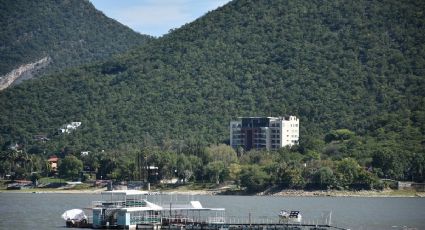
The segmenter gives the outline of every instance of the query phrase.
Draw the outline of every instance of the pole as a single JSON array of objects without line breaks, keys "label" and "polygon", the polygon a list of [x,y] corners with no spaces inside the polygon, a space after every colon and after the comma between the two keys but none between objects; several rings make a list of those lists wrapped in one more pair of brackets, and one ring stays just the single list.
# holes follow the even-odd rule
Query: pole
[{"label": "pole", "polygon": [[172,210],[171,212],[172,208],[171,210],[172,203],[170,201],[169,215],[168,226],[170,230],[171,226],[171,222]]},{"label": "pole", "polygon": [[329,215],[329,222],[328,224],[330,227],[331,223],[332,210]]}]

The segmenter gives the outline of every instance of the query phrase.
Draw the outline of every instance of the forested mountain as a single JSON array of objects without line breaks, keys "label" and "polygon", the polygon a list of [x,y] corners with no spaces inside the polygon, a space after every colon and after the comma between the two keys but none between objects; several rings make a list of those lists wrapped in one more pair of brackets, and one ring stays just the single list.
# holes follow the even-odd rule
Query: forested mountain
[{"label": "forested mountain", "polygon": [[[336,153],[368,159],[371,151],[379,150],[405,154],[424,153],[425,115],[425,32],[425,1],[368,0],[350,1],[235,0],[193,22],[173,31],[161,38],[106,62],[69,70],[0,92],[0,142],[4,145],[16,142],[53,151],[67,147],[77,150],[111,149],[126,143],[137,143],[149,140],[159,144],[165,140],[182,140],[193,139],[208,143],[228,142],[230,120],[238,116],[266,116],[295,115],[300,118],[302,146],[331,155]],[[348,129],[361,138],[348,145],[340,145],[331,138],[326,139],[333,144],[323,151],[321,144],[326,134],[332,136],[333,130]],[[69,135],[53,135],[59,127],[73,121],[81,121],[82,125]],[[42,143],[32,140],[35,134],[49,134],[50,141]],[[88,6],[85,2],[63,1],[62,5],[73,4]]]},{"label": "forested mountain", "polygon": [[60,70],[66,67],[76,66],[90,61],[103,60],[111,55],[123,52],[143,43],[151,37],[136,33],[127,27],[107,17],[101,12],[95,9],[89,1],[83,0],[66,0],[62,1],[50,0],[35,1],[15,0],[0,0],[0,77],[22,65],[36,62],[49,56],[49,65],[41,71],[41,74]]}]

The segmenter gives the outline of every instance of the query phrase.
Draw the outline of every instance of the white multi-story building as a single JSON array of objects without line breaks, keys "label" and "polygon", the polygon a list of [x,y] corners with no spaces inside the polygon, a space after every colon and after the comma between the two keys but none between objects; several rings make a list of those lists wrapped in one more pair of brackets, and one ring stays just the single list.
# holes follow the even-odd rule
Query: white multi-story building
[{"label": "white multi-story building", "polygon": [[232,147],[236,149],[240,147],[244,148],[245,150],[256,149],[261,149],[274,150],[286,146],[291,146],[299,143],[299,119],[295,116],[288,116],[286,117],[239,117],[238,120],[230,122],[230,143]]}]

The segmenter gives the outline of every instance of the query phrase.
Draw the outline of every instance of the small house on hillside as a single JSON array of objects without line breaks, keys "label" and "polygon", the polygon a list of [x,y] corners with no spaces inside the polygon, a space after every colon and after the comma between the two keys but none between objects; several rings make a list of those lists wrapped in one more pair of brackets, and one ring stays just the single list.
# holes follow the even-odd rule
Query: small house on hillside
[{"label": "small house on hillside", "polygon": [[47,160],[49,164],[50,168],[50,171],[53,172],[57,172],[58,167],[58,163],[59,159],[57,156],[53,155],[54,156],[50,156],[48,160]]},{"label": "small house on hillside", "polygon": [[80,155],[83,156],[88,156],[90,153],[90,151],[81,151]]},{"label": "small house on hillside", "polygon": [[66,124],[61,127],[58,131],[60,132],[58,133],[71,133],[71,131],[76,130],[80,125],[81,127],[81,122],[71,122],[70,124]]}]

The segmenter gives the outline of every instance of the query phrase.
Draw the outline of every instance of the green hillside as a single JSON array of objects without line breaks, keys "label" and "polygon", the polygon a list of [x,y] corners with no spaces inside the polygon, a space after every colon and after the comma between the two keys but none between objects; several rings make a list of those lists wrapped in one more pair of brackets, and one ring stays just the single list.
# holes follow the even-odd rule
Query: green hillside
[{"label": "green hillside", "polygon": [[148,36],[138,34],[125,26],[107,17],[101,12],[95,9],[89,1],[82,0],[62,1],[49,0],[35,1],[13,0],[0,0],[0,76],[5,74],[21,65],[31,63],[48,56],[52,60],[49,66],[43,73],[60,70],[66,67],[76,66],[91,61],[102,60],[114,54],[122,52],[141,44],[150,39]]},{"label": "green hillside", "polygon": [[[238,116],[266,116],[295,115],[300,118],[301,134],[301,152],[315,151],[328,156],[352,156],[363,162],[371,162],[373,153],[379,152],[396,154],[394,159],[424,154],[425,114],[425,16],[425,1],[287,1],[248,1],[236,0],[161,38],[106,62],[66,71],[18,86],[0,93],[0,142],[4,145],[16,142],[53,151],[68,147],[76,151],[85,150],[113,149],[128,143],[143,143],[149,141],[159,145],[168,140],[195,140],[205,143],[224,143],[228,141],[230,120]],[[82,126],[69,135],[53,135],[62,124],[81,120]],[[40,133],[49,134],[51,140],[44,144],[34,141],[33,136]],[[337,135],[346,129],[353,132],[356,138],[348,142]]]}]

